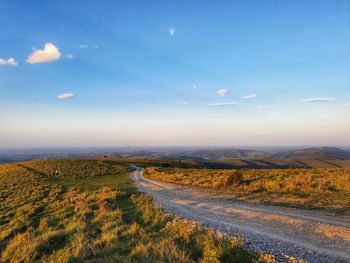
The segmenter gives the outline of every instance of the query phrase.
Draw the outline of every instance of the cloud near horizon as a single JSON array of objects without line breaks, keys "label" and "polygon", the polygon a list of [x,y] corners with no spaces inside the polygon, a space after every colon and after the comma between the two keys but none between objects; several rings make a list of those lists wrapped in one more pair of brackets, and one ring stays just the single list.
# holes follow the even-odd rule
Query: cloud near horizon
[{"label": "cloud near horizon", "polygon": [[299,103],[312,103],[323,102],[332,101],[335,99],[333,98],[309,98],[301,100],[300,99]]},{"label": "cloud near horizon", "polygon": [[252,94],[248,94],[250,95],[243,96],[243,99],[251,99],[256,98],[257,95],[254,93]]},{"label": "cloud near horizon", "polygon": [[9,57],[11,58],[6,59],[8,60],[0,58],[0,65],[4,65],[17,66],[18,64],[13,57]]},{"label": "cloud near horizon", "polygon": [[226,89],[221,89],[217,91],[217,94],[220,96],[225,96],[227,94],[228,90]]},{"label": "cloud near horizon", "polygon": [[349,108],[350,110],[350,103],[346,104],[345,103],[344,108]]},{"label": "cloud near horizon", "polygon": [[46,43],[43,50],[36,50],[27,58],[27,62],[30,64],[38,63],[51,62],[60,59],[61,55],[61,54],[59,50],[54,44],[50,43]]},{"label": "cloud near horizon", "polygon": [[75,95],[72,93],[64,93],[57,96],[57,98],[61,100],[62,100],[74,97]]},{"label": "cloud near horizon", "polygon": [[240,104],[233,102],[229,102],[225,103],[216,103],[208,104],[209,106],[222,107],[236,107]]},{"label": "cloud near horizon", "polygon": [[256,108],[261,109],[271,109],[274,107],[267,105],[263,106],[259,106]]}]

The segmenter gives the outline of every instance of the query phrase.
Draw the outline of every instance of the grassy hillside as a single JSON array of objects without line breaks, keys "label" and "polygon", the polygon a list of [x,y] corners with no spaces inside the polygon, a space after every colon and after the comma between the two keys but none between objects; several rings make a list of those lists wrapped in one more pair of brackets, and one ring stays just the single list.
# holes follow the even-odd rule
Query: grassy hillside
[{"label": "grassy hillside", "polygon": [[324,209],[334,211],[338,213],[345,213],[350,214],[350,168],[332,169],[245,169],[239,170],[207,169],[153,168],[147,168],[144,172],[145,177],[155,180],[186,185],[190,185],[199,187],[212,188],[229,194],[234,198],[245,200],[257,201],[275,204],[317,209]]},{"label": "grassy hillside", "polygon": [[[129,180],[127,165],[107,160],[51,160],[0,165],[0,262],[200,262],[254,262],[263,256],[244,250],[241,237],[226,237],[204,228],[196,223],[177,219],[155,207],[151,199],[137,192],[134,186]],[[58,174],[51,173],[58,170]]]},{"label": "grassy hillside", "polygon": [[159,158],[139,157],[135,157],[117,158],[113,157],[114,158],[100,158],[90,159],[93,160],[101,160],[105,163],[131,164],[134,164],[141,167],[147,167],[151,166],[162,167],[167,167],[188,168],[200,168],[201,166],[199,163],[194,160],[179,160],[169,159]]},{"label": "grassy hillside", "polygon": [[112,166],[104,162],[97,160],[71,159],[59,159],[55,160],[39,160],[29,161],[18,165],[26,169],[45,176],[56,177],[82,178],[92,176],[96,176],[109,174],[115,172],[118,167]]}]

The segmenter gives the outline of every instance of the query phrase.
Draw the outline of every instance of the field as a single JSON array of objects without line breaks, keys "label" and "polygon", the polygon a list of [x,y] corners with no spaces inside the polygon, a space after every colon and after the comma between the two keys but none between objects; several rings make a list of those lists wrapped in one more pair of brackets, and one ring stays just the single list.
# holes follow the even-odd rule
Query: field
[{"label": "field", "polygon": [[239,170],[215,169],[189,169],[173,168],[151,167],[144,170],[144,176],[153,180],[213,189],[217,192],[226,194],[231,198],[249,201],[256,201],[273,204],[311,209],[322,209],[342,214],[350,214],[350,168],[337,168],[333,169],[323,168],[303,169],[305,168],[291,169],[243,169]]},{"label": "field", "polygon": [[245,250],[240,236],[229,237],[207,229],[195,222],[182,220],[175,218],[156,207],[150,198],[138,193],[129,179],[128,166],[122,162],[114,162],[110,160],[76,160],[63,159],[46,161],[33,161],[0,165],[0,262],[258,262],[262,262],[270,255],[261,255]]}]

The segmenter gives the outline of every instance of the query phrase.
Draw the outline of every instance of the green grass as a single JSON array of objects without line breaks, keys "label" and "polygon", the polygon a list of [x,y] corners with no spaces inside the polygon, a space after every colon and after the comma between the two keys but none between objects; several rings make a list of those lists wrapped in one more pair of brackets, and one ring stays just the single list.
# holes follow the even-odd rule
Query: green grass
[{"label": "green grass", "polygon": [[82,189],[89,190],[96,190],[103,187],[109,187],[113,189],[117,189],[125,191],[129,193],[135,193],[136,189],[135,185],[130,181],[129,176],[129,172],[122,171],[124,172],[118,173],[98,176],[94,176],[83,178],[55,178],[51,181],[62,186],[66,189],[70,187],[78,187]]},{"label": "green grass", "polygon": [[53,182],[58,184],[67,189],[73,187],[77,187],[81,189],[91,191],[100,189],[106,187],[108,187],[114,190],[120,190],[125,193],[125,197],[119,198],[117,208],[121,209],[123,215],[123,219],[127,222],[131,222],[135,221],[140,222],[139,218],[140,214],[133,203],[130,199],[130,196],[137,193],[137,187],[131,181],[129,177],[129,171],[123,171],[118,173],[106,175],[89,177],[85,178],[57,178],[53,179]]},{"label": "green grass", "polygon": [[[261,255],[244,250],[244,242],[239,236],[226,238],[193,222],[176,219],[155,206],[152,199],[139,193],[129,179],[129,172],[126,164],[118,164],[101,160],[51,160],[42,162],[38,161],[0,165],[0,262],[255,262]],[[60,174],[51,174],[54,169],[60,169]],[[95,162],[97,167],[88,170]]]}]

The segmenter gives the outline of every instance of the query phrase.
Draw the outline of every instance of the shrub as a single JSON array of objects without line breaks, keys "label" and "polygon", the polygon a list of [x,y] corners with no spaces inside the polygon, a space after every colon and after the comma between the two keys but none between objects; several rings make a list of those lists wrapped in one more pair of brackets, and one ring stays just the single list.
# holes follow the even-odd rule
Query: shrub
[{"label": "shrub", "polygon": [[224,187],[235,186],[240,186],[243,182],[243,176],[242,172],[236,170],[232,172],[232,174],[226,176],[224,180]]}]

